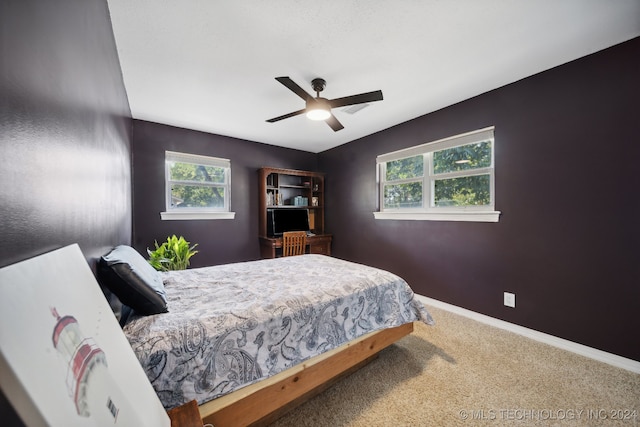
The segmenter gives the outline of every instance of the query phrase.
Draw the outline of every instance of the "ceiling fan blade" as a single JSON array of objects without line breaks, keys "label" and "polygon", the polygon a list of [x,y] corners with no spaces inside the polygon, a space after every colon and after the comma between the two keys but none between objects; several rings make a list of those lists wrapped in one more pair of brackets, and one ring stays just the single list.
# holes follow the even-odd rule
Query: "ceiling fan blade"
[{"label": "ceiling fan blade", "polygon": [[313,98],[313,96],[309,94],[291,79],[288,77],[276,77],[275,79],[288,88],[304,100],[306,101],[310,98]]},{"label": "ceiling fan blade", "polygon": [[301,114],[305,113],[306,112],[306,108],[297,111],[286,114],[281,116],[266,120],[267,122],[271,123],[279,121],[288,118]]},{"label": "ceiling fan blade", "polygon": [[381,90],[379,90],[370,92],[329,100],[329,104],[332,108],[336,108],[344,106],[378,101],[383,100],[383,95]]},{"label": "ceiling fan blade", "polygon": [[329,118],[325,120],[328,125],[336,132],[344,128],[344,127],[337,119],[332,113]]}]

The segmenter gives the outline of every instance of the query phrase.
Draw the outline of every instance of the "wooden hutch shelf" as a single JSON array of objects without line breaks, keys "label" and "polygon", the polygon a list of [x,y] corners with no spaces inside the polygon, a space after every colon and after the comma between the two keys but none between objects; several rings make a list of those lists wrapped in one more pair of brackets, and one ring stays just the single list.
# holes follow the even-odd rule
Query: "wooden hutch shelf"
[{"label": "wooden hutch shelf", "polygon": [[264,258],[272,258],[279,254],[282,243],[282,238],[269,236],[267,222],[267,213],[269,209],[288,209],[301,208],[308,209],[310,230],[314,235],[308,236],[309,252],[330,255],[331,235],[325,234],[324,219],[324,174],[320,173],[290,169],[264,167],[258,170],[259,180],[259,235],[261,255]]}]

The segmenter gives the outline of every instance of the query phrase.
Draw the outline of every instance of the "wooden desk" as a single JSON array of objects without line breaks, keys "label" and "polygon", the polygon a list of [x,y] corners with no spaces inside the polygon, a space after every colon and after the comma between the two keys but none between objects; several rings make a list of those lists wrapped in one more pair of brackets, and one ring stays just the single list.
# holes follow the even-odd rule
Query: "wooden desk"
[{"label": "wooden desk", "polygon": [[[315,254],[331,255],[331,247],[332,235],[328,234],[307,236],[306,241],[308,248],[308,253]],[[282,238],[271,238],[263,236],[259,237],[261,258],[274,258],[281,255],[282,242]]]}]

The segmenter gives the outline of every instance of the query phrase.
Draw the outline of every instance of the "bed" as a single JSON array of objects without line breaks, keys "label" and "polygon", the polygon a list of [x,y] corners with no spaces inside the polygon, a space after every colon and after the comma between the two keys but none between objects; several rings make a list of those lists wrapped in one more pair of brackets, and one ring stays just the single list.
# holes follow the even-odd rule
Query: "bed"
[{"label": "bed", "polygon": [[165,303],[158,313],[142,315],[135,312],[125,320],[123,330],[165,408],[170,409],[193,400],[197,401],[203,419],[216,425],[262,425],[275,419],[284,411],[324,389],[337,379],[366,363],[381,350],[412,331],[414,321],[433,324],[432,318],[404,280],[390,272],[322,255],[308,255],[254,261],[160,273]]}]

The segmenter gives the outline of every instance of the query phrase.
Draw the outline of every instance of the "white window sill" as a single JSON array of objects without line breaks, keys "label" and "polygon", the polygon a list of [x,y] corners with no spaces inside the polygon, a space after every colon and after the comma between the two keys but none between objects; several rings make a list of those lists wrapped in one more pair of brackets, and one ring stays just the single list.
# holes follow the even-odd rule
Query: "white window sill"
[{"label": "white window sill", "polygon": [[235,212],[161,212],[160,214],[162,220],[206,220],[229,219],[234,219],[235,215]]},{"label": "white window sill", "polygon": [[384,212],[373,212],[375,219],[384,220],[411,220],[434,221],[456,221],[479,222],[498,222],[501,211],[475,211],[453,212],[392,212],[386,211]]}]

